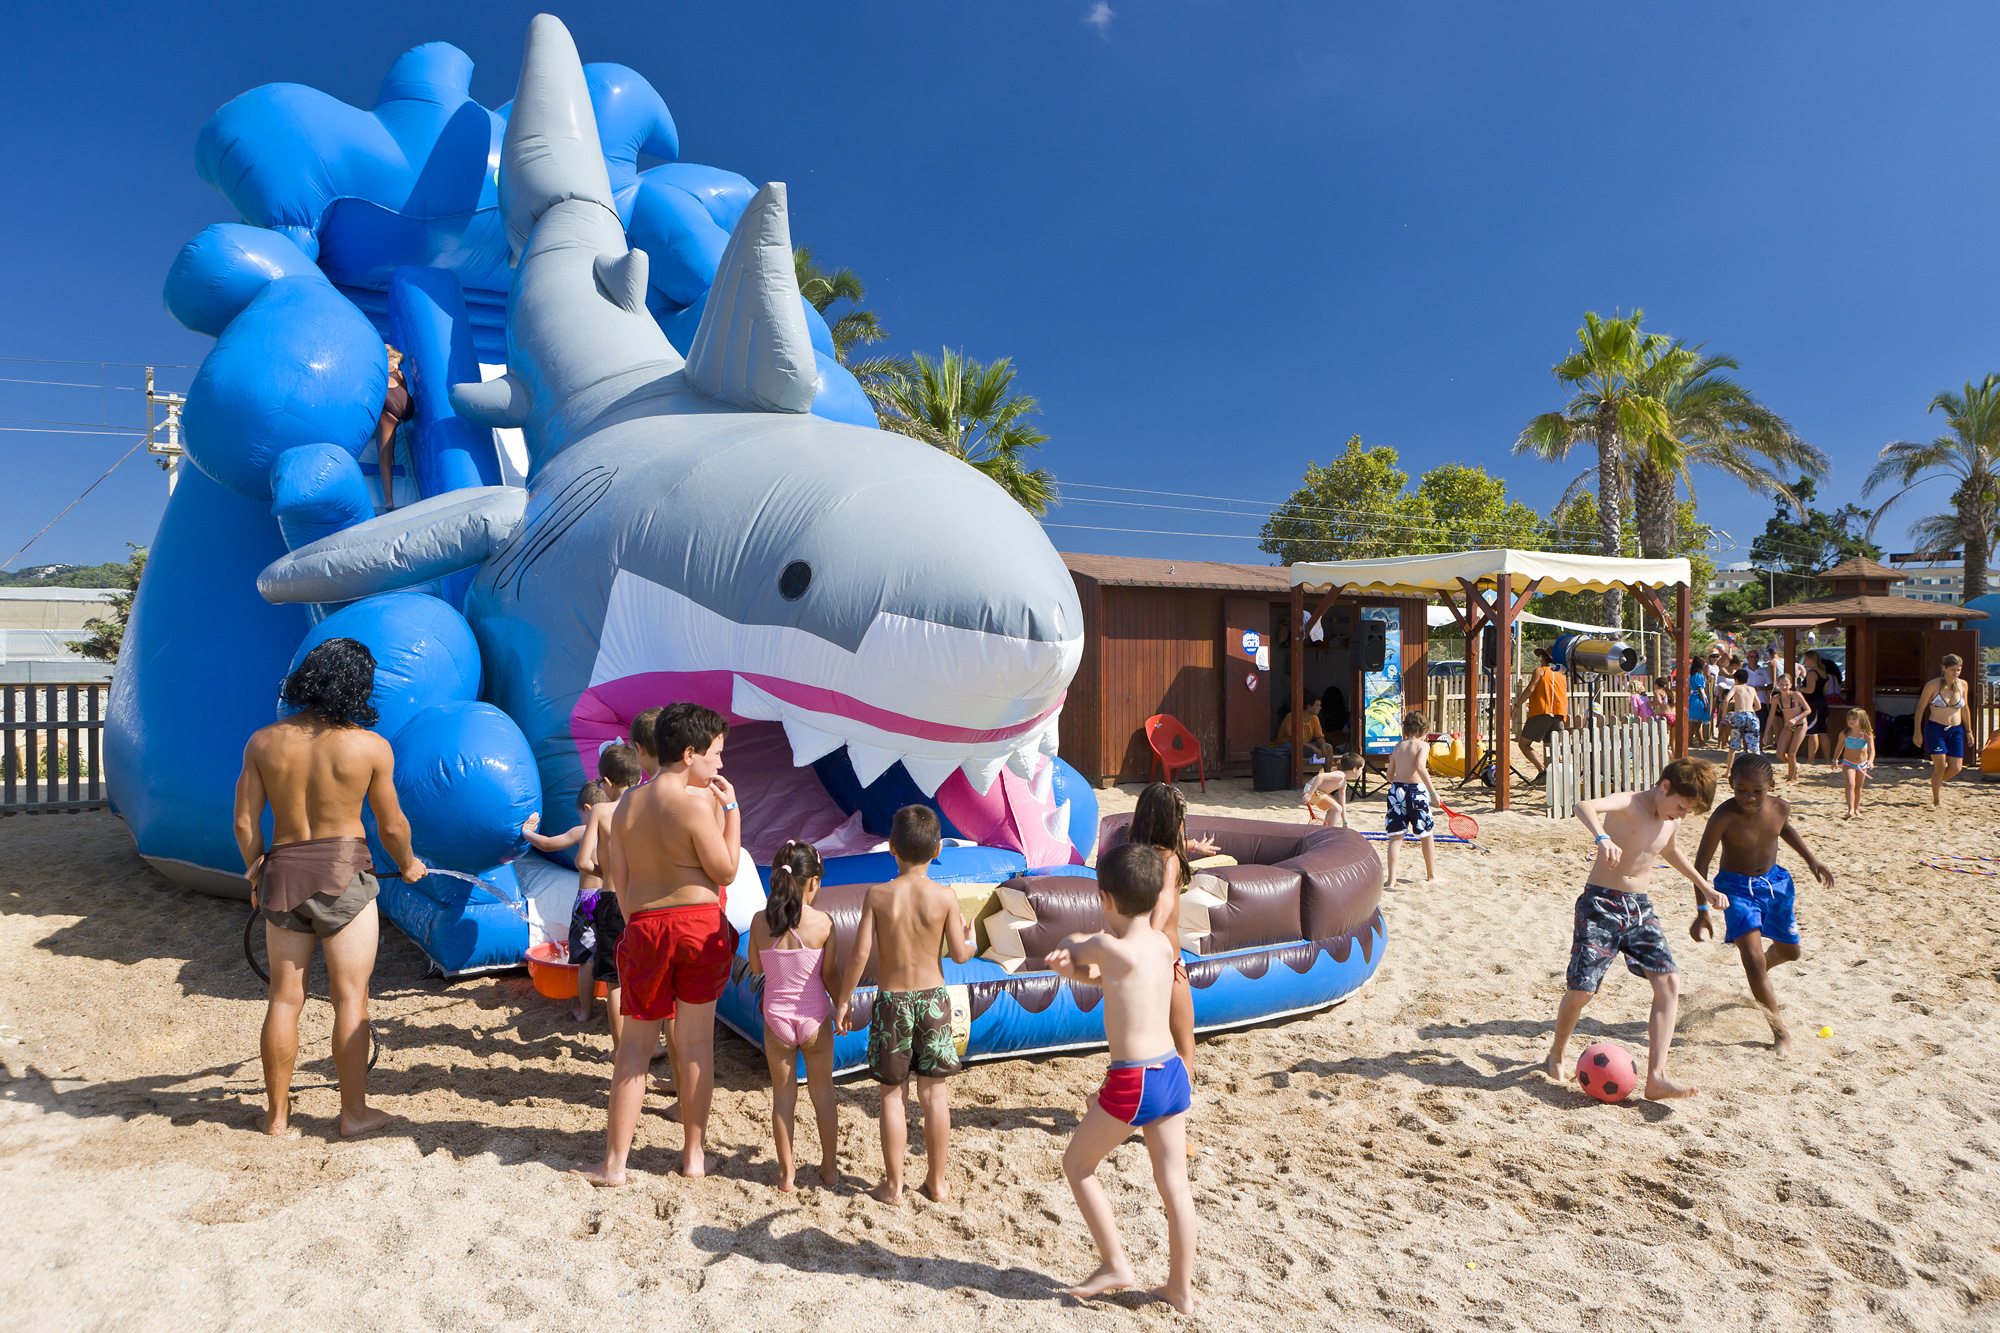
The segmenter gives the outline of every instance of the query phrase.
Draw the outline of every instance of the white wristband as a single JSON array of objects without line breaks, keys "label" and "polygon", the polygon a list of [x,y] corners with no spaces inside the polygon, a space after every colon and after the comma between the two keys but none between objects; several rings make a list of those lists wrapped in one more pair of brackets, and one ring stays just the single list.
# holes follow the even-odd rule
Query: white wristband
[{"label": "white wristband", "polygon": [[724,812],[728,812],[737,810],[739,805],[738,801],[730,801],[722,807]]}]

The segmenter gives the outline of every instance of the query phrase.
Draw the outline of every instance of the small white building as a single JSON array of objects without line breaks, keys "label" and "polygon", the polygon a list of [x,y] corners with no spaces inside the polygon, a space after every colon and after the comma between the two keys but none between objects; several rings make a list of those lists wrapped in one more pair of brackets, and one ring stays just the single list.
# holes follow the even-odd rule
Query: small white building
[{"label": "small white building", "polygon": [[78,683],[110,679],[112,664],[84,658],[74,651],[75,642],[91,637],[85,622],[112,614],[110,602],[119,589],[28,587],[0,587],[0,683]]}]

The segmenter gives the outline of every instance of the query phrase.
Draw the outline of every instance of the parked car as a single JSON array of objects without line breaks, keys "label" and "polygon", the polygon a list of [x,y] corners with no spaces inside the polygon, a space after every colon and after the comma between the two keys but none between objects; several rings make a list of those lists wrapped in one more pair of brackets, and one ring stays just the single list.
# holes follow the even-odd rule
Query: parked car
[{"label": "parked car", "polygon": [[1463,677],[1466,669],[1465,661],[1461,659],[1446,659],[1444,660],[1434,660],[1429,663],[1428,674],[1433,677]]}]

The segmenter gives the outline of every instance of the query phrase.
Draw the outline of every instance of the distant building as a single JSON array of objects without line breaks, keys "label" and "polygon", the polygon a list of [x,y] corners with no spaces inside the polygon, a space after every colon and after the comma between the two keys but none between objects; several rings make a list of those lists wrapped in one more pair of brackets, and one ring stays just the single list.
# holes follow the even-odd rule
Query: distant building
[{"label": "distant building", "polygon": [[37,586],[32,587],[0,586],[0,683],[66,683],[109,680],[112,665],[85,658],[73,651],[75,642],[92,637],[84,622],[111,614],[110,600],[119,590]]},{"label": "distant building", "polygon": [[1895,553],[1888,556],[1885,563],[1903,576],[1889,588],[1892,594],[1925,602],[1961,603],[1964,598],[1964,571],[1961,551],[1929,553]]},{"label": "distant building", "polygon": [[1763,581],[1764,575],[1748,562],[1738,562],[1728,566],[1715,569],[1707,585],[1708,592],[1712,594],[1736,591],[1746,585]]}]

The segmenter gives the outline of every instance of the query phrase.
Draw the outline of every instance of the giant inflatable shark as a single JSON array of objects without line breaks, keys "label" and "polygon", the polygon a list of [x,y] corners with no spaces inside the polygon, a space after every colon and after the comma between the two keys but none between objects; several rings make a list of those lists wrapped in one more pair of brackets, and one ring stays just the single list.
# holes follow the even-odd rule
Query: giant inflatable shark
[{"label": "giant inflatable shark", "polygon": [[[643,708],[675,700],[702,701],[747,727],[737,752],[767,760],[757,772],[785,795],[756,811],[745,843],[774,843],[817,813],[798,774],[838,753],[864,788],[898,766],[971,842],[998,834],[1031,865],[1081,860],[1088,848],[1055,790],[1058,711],[1083,646],[1081,610],[1069,574],[1032,517],[980,472],[916,440],[810,414],[820,379],[794,276],[785,186],[766,184],[736,222],[685,360],[646,309],[650,256],[630,245],[617,211],[581,62],[569,34],[554,17],[533,19],[499,161],[499,205],[516,270],[506,305],[506,375],[452,386],[449,401],[462,420],[526,432],[528,484],[454,490],[347,527],[271,562],[257,586],[272,603],[339,604],[476,570],[465,608],[485,662],[485,697],[517,722],[532,746],[549,816],[566,815],[578,783],[595,774],[596,753]],[[770,762],[780,728],[783,763]]]}]

